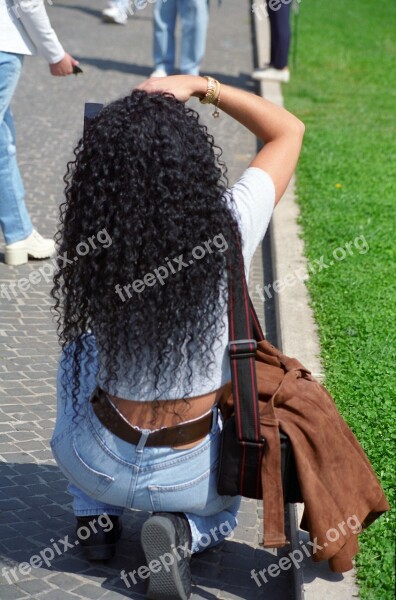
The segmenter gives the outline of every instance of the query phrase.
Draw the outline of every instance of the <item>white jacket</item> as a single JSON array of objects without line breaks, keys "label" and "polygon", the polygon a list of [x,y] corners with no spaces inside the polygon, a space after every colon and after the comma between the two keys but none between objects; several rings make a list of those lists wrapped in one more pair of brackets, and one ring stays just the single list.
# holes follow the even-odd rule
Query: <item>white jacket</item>
[{"label": "white jacket", "polygon": [[65,52],[49,20],[43,0],[0,0],[0,51],[28,55],[40,53],[51,65],[63,59]]}]

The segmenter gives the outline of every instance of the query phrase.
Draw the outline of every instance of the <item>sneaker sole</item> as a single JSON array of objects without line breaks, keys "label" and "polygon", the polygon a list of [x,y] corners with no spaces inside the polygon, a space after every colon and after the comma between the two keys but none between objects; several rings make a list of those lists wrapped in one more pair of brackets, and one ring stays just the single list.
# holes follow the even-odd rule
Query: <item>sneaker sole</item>
[{"label": "sneaker sole", "polygon": [[173,524],[167,519],[163,517],[152,517],[143,524],[141,535],[141,542],[146,557],[147,567],[154,560],[158,561],[159,557],[171,554],[174,559],[173,563],[162,567],[156,574],[150,569],[150,577],[146,597],[151,600],[188,600],[189,596],[185,592],[182,580],[180,575],[176,555],[169,553],[172,545],[176,546],[175,530]]}]

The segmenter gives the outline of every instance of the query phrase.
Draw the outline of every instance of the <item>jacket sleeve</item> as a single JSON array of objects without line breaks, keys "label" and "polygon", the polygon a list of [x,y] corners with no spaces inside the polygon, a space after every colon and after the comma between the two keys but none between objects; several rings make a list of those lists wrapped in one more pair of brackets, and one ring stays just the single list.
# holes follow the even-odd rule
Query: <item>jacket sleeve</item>
[{"label": "jacket sleeve", "polygon": [[36,47],[38,52],[51,64],[56,63],[63,59],[65,52],[51,24],[44,5],[43,0],[15,0],[15,10],[29,36]]}]

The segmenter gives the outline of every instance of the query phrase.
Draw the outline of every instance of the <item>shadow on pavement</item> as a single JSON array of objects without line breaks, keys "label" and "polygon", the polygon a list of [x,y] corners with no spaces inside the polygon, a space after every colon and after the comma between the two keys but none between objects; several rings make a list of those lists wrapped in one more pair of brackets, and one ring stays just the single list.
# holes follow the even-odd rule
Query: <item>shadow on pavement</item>
[{"label": "shadow on pavement", "polygon": [[102,18],[102,13],[101,9],[94,9],[90,7],[86,6],[78,5],[65,4],[57,2],[55,6],[59,8],[69,9],[79,11],[89,15],[97,17],[100,19]]},{"label": "shadow on pavement", "polygon": [[[342,581],[344,577],[342,573],[335,573],[330,570],[328,561],[316,562],[314,563],[311,558],[305,556],[301,566],[304,570],[304,582],[309,583],[319,578],[319,579],[334,582]],[[308,532],[300,530],[299,536],[301,541],[307,544],[310,538]]]},{"label": "shadow on pavement", "polygon": [[[89,7],[75,4],[73,5],[58,3],[57,1],[56,7],[64,8],[82,12],[89,15],[97,17],[102,20],[102,10],[93,9]],[[141,14],[142,11],[133,13],[133,18],[137,18],[141,20],[151,21],[151,16],[146,16]],[[103,22],[103,26],[104,25],[108,26],[108,23]]]},{"label": "shadow on pavement", "polygon": [[[83,69],[85,64],[104,71],[117,71],[122,73],[133,74],[139,76],[149,77],[153,69],[153,65],[147,66],[135,63],[94,57],[90,57],[78,55],[77,57]],[[256,82],[252,80],[250,73],[245,73],[241,72],[239,75],[235,76],[229,74],[218,72],[209,72],[205,73],[219,80],[224,84],[244,89],[252,92],[256,92]]]}]

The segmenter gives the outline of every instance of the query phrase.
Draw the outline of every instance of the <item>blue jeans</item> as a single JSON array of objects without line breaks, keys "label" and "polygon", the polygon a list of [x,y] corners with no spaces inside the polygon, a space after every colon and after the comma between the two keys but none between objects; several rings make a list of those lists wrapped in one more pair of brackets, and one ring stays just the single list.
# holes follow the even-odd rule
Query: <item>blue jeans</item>
[{"label": "blue jeans", "polygon": [[[236,516],[240,505],[240,496],[221,496],[217,494],[216,485],[220,437],[222,423],[221,416],[214,407],[212,430],[202,441],[192,448],[179,450],[169,447],[144,447],[145,437],[148,430],[142,430],[142,437],[137,447],[117,437],[101,424],[94,413],[89,399],[96,385],[97,360],[89,362],[85,353],[81,358],[81,388],[78,400],[78,418],[73,420],[73,412],[69,388],[62,377],[65,366],[72,358],[67,350],[61,357],[58,373],[57,420],[51,443],[53,454],[59,466],[70,482],[68,489],[73,496],[73,510],[77,516],[106,514],[121,515],[124,508],[152,511],[185,512],[192,530],[192,552],[199,552],[224,540],[238,524]],[[84,341],[95,349],[95,339],[87,334]]]},{"label": "blue jeans", "polygon": [[11,100],[16,88],[21,71],[23,60],[23,55],[0,51],[0,225],[7,245],[24,239],[32,233],[33,228],[24,200],[24,189],[16,158],[15,131],[13,118],[10,106]]},{"label": "blue jeans", "polygon": [[169,74],[174,73],[175,61],[175,31],[177,12],[179,10],[181,26],[180,71],[185,74],[199,75],[199,68],[205,52],[207,27],[208,27],[208,0],[157,0],[154,5],[153,13],[154,29],[154,58],[155,68],[162,68]]}]

